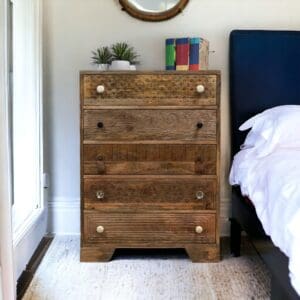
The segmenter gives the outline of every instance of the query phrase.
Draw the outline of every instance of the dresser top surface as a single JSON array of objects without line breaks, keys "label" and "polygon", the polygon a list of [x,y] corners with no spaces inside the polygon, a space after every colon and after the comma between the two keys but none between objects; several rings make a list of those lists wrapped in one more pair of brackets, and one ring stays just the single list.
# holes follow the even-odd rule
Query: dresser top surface
[{"label": "dresser top surface", "polygon": [[116,74],[137,75],[163,75],[161,74],[170,75],[220,75],[222,71],[218,70],[212,70],[192,71],[101,71],[93,70],[87,71],[89,70],[87,70],[80,71],[81,76],[82,75],[107,75]]}]

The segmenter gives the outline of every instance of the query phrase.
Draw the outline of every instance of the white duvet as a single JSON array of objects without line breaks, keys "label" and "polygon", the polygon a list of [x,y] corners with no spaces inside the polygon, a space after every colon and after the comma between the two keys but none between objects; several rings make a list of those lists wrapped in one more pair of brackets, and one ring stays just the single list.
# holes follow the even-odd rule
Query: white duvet
[{"label": "white duvet", "polygon": [[252,201],[256,209],[257,214],[262,223],[265,231],[271,238],[275,245],[279,247],[289,258],[289,266],[291,283],[300,296],[300,149],[278,149],[274,151],[269,155],[259,158],[252,147],[241,151],[235,156],[230,174],[230,181],[231,185],[240,185],[242,194],[249,197]]}]

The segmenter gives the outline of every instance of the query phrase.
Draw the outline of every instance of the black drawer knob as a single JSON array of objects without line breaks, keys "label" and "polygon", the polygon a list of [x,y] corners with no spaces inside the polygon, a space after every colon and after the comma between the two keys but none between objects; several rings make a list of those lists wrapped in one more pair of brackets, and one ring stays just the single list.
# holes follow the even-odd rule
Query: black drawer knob
[{"label": "black drawer knob", "polygon": [[100,155],[96,155],[98,156],[96,157],[98,161],[103,161],[103,156],[99,154]]},{"label": "black drawer knob", "polygon": [[102,122],[98,122],[97,125],[98,128],[103,128],[104,124]]},{"label": "black drawer knob", "polygon": [[203,127],[203,123],[202,122],[198,122],[197,124],[197,128],[200,129]]}]

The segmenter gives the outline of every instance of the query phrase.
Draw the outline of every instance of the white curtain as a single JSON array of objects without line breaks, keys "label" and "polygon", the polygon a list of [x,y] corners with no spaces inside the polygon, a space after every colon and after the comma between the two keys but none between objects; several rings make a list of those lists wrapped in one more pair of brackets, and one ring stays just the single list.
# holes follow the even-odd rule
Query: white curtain
[{"label": "white curtain", "polygon": [[9,300],[15,299],[15,282],[14,275],[13,254],[12,233],[11,198],[11,182],[10,149],[9,124],[8,85],[8,31],[8,0],[0,0],[0,84],[0,164],[0,281],[0,299]]}]

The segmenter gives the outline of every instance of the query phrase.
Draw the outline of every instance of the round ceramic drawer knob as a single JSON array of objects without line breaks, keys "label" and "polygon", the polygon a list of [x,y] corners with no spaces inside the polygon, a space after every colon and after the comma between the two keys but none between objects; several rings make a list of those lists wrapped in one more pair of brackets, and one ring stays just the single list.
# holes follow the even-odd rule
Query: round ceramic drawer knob
[{"label": "round ceramic drawer knob", "polygon": [[103,233],[104,231],[104,227],[102,226],[98,226],[96,229],[97,232],[99,233]]},{"label": "round ceramic drawer knob", "polygon": [[195,232],[199,234],[201,234],[203,231],[203,227],[201,226],[196,226],[195,228]]},{"label": "round ceramic drawer knob", "polygon": [[203,93],[205,91],[205,87],[202,85],[197,85],[196,89],[198,93]]},{"label": "round ceramic drawer knob", "polygon": [[197,191],[196,194],[196,199],[198,200],[202,200],[204,197],[204,192],[200,191]]},{"label": "round ceramic drawer knob", "polygon": [[100,191],[102,190],[96,192],[96,198],[100,200],[103,199],[104,199],[105,194],[104,191]]},{"label": "round ceramic drawer knob", "polygon": [[97,93],[102,94],[100,93],[104,93],[105,89],[104,85],[98,85],[96,89],[97,91]]}]

